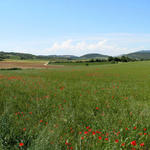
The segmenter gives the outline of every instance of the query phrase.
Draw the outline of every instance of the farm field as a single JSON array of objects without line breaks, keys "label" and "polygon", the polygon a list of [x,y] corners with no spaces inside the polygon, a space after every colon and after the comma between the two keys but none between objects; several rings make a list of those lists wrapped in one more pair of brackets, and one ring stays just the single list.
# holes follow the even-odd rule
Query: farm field
[{"label": "farm field", "polygon": [[32,61],[34,60],[7,60],[5,61],[0,61],[0,68],[4,69],[9,68],[14,68],[29,69],[35,69],[50,68],[59,68],[64,66],[62,65],[56,65],[58,66],[54,65],[47,65],[48,63],[48,61],[36,60]]},{"label": "farm field", "polygon": [[142,62],[135,62],[115,64],[81,66],[72,67],[68,65],[63,67],[46,68],[40,69],[6,70],[1,70],[0,74],[0,149],[9,150],[65,150],[69,149],[78,150],[132,150],[136,149],[145,150],[150,149],[150,61],[144,61]]}]

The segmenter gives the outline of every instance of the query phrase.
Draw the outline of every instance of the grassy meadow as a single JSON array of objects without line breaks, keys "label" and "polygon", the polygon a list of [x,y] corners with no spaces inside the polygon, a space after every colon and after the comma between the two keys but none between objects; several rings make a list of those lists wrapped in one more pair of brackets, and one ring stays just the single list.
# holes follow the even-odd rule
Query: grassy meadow
[{"label": "grassy meadow", "polygon": [[65,150],[69,149],[78,150],[124,150],[135,149],[146,150],[150,149],[150,61],[142,62],[137,62],[101,65],[77,66],[71,66],[67,65],[62,68],[42,69],[7,70],[0,71],[0,145],[0,149],[9,150]]}]

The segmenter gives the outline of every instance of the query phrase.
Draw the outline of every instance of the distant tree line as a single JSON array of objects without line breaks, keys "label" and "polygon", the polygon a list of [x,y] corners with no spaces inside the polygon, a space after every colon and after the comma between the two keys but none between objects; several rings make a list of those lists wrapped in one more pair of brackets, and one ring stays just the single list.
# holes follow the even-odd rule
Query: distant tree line
[{"label": "distant tree line", "polygon": [[20,60],[29,59],[35,59],[35,56],[31,54],[20,53],[8,52],[0,52],[0,60],[9,59],[13,59],[11,58],[16,59],[22,59]]},{"label": "distant tree line", "polygon": [[118,57],[114,57],[110,56],[109,58],[108,56],[108,61],[111,62],[129,62],[138,61],[136,59],[132,59],[128,57],[124,56]]},{"label": "distant tree line", "polygon": [[4,60],[5,59],[10,58],[4,54],[5,53],[0,52],[0,61]]},{"label": "distant tree line", "polygon": [[110,57],[107,58],[109,59],[93,59],[85,61],[87,62],[110,62],[114,63],[123,62],[129,62],[138,61],[136,59],[132,59],[128,57],[124,56],[118,57],[114,57],[110,56]]}]

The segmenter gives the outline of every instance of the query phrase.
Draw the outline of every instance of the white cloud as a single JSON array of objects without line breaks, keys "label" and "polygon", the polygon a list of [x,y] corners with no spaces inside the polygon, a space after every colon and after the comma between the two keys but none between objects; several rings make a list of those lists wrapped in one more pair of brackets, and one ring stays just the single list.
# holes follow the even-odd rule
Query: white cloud
[{"label": "white cloud", "polygon": [[95,41],[93,42],[89,41],[79,41],[68,39],[70,40],[66,40],[61,42],[56,42],[49,48],[44,51],[47,51],[48,53],[59,54],[67,54],[80,55],[86,53],[99,53],[101,49],[105,48],[109,48],[106,43],[107,43],[107,40]]},{"label": "white cloud", "polygon": [[23,52],[40,55],[75,55],[80,56],[87,53],[97,53],[115,56],[116,55],[124,54],[140,50],[146,49],[150,49],[150,44],[149,46],[150,40],[150,34],[138,34],[118,33],[111,33],[109,34],[103,34],[92,36],[89,35],[85,37],[81,36],[77,36],[77,37],[73,36],[54,38],[44,39],[38,40],[34,39],[29,41],[16,41],[18,42],[11,41],[9,44],[7,40],[2,42],[1,41],[0,50],[8,51],[10,50],[16,52]]},{"label": "white cloud", "polygon": [[76,55],[80,56],[87,53],[97,53],[115,56],[116,55],[125,54],[136,51],[146,49],[150,49],[150,44],[149,46],[150,39],[150,35],[148,34],[135,34],[122,33],[118,34],[104,34],[97,36],[92,37],[87,37],[73,38],[73,36],[70,40],[69,38],[63,41],[58,41],[53,43],[50,47],[50,48],[45,49],[45,52],[49,54],[61,54],[59,55],[67,54]]}]

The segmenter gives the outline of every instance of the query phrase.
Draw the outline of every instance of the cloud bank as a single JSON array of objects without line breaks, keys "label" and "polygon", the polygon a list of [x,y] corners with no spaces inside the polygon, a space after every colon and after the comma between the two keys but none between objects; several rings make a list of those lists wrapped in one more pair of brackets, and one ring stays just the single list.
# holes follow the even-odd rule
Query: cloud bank
[{"label": "cloud bank", "polygon": [[[22,52],[34,54],[39,55],[75,55],[80,56],[89,53],[98,53],[108,55],[116,56],[121,54],[125,54],[136,51],[145,49],[149,49],[150,51],[150,34],[135,34],[121,33],[117,34],[114,33],[110,34],[103,34],[95,36],[87,36],[83,37],[83,36],[74,37],[70,36],[61,38],[62,37],[56,38],[50,38],[45,40],[43,39],[36,41],[36,39],[29,41],[24,42],[20,41],[17,43],[14,42],[10,43],[3,44],[3,48],[1,44],[0,46],[1,50],[7,51]],[[9,49],[8,50],[8,45],[9,45]]]}]

